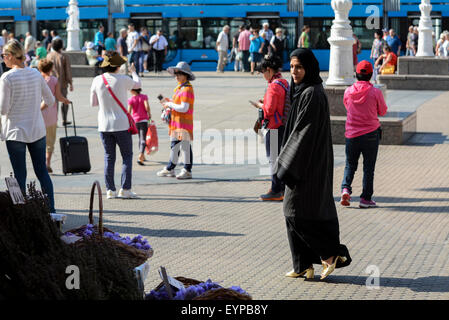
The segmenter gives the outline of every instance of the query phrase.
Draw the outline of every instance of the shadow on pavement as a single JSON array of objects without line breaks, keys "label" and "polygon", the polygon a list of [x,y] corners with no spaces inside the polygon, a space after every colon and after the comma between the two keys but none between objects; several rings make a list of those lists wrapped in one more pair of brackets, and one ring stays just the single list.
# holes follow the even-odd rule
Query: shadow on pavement
[{"label": "shadow on pavement", "polygon": [[[385,207],[381,205],[383,204],[381,203],[403,203],[424,202],[445,202],[449,203],[449,198],[415,198],[393,197],[378,197],[376,196],[373,198],[380,206]],[[448,190],[430,190],[420,189],[420,191],[434,191],[449,192],[449,188],[445,188]],[[359,200],[359,197],[353,197],[351,201],[351,203],[358,204]],[[334,201],[339,202],[340,202],[340,197],[334,197]],[[439,189],[437,188],[430,188],[433,189]],[[444,188],[439,188],[442,189],[446,189]]]},{"label": "shadow on pavement", "polygon": [[153,229],[130,227],[118,226],[110,224],[104,224],[109,228],[120,233],[140,234],[145,237],[175,238],[188,238],[215,237],[230,236],[228,237],[244,236],[244,234],[212,231],[196,230],[170,229]]},{"label": "shadow on pavement", "polygon": [[440,133],[422,132],[418,132],[412,135],[404,144],[404,145],[415,146],[433,146],[437,144],[444,144],[449,143],[449,137]]},{"label": "shadow on pavement", "polygon": [[[131,211],[125,212],[122,210],[105,210],[103,211],[104,215],[110,215],[108,214],[115,215],[125,214],[128,215],[143,215],[154,216],[175,217],[195,217],[198,215],[190,214],[185,214],[171,213],[165,212],[137,211]],[[58,212],[65,213],[69,214],[69,215],[74,217],[76,216],[81,217],[80,215],[76,215],[70,214],[76,212],[80,213],[84,213],[88,214],[88,210],[86,207],[86,210],[70,210],[58,209]],[[94,215],[95,217],[97,211],[95,208],[94,211]],[[106,219],[103,220],[107,221]]]},{"label": "shadow on pavement", "polygon": [[[407,278],[403,278],[381,277],[379,282],[380,288],[385,287],[403,287],[408,288],[416,292],[449,292],[449,276],[430,276],[428,277],[423,277],[415,279]],[[328,283],[345,284],[351,284],[364,286],[366,285],[367,277],[353,276],[344,276],[332,275],[323,281]]]},{"label": "shadow on pavement", "polygon": [[417,191],[421,191],[434,192],[449,192],[449,187],[438,187],[434,188],[425,188],[417,189]]}]

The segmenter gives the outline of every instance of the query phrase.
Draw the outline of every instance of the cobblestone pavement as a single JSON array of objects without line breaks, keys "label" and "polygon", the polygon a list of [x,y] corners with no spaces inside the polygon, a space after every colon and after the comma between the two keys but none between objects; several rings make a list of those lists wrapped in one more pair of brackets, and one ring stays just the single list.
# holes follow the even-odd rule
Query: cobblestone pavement
[{"label": "cobblestone pavement", "polygon": [[[361,163],[353,184],[354,198],[351,207],[343,208],[338,204],[339,187],[343,174],[343,146],[334,146],[337,160],[334,175],[334,194],[339,214],[341,241],[349,248],[353,261],[349,267],[337,270],[324,281],[317,280],[322,267],[316,266],[316,281],[283,277],[292,267],[281,203],[261,203],[257,196],[267,191],[269,184],[267,177],[258,175],[257,165],[201,165],[194,168],[195,180],[179,182],[171,178],[156,178],[155,172],[167,158],[168,152],[162,148],[145,167],[135,167],[134,191],[142,197],[136,200],[104,200],[105,225],[113,230],[129,236],[140,234],[148,238],[155,252],[150,260],[151,270],[146,282],[146,292],[161,282],[156,269],[164,265],[170,275],[205,280],[209,278],[226,286],[239,285],[257,299],[293,300],[312,299],[449,299],[449,146],[446,142],[449,131],[449,92],[430,97],[418,110],[418,134],[405,146],[380,146],[376,170],[374,198],[380,206],[374,209],[358,209],[358,196],[361,191]],[[65,230],[87,223],[90,184],[97,178],[104,188],[102,151],[95,128],[96,117],[86,111],[79,111],[80,134],[89,137],[90,149],[93,168],[91,174],[72,176],[53,175],[56,191],[56,206],[60,212],[69,215]],[[238,84],[246,89],[229,91],[229,102],[212,98],[211,94],[203,93],[207,101],[198,99],[198,112],[201,116],[203,128],[245,128],[245,122],[253,122],[256,113],[249,108],[237,115],[240,101],[245,101],[264,91],[256,88],[264,82],[242,78]],[[143,80],[148,87],[164,86],[167,96],[172,83],[161,77],[159,85],[150,79]],[[373,270],[379,270],[379,289],[367,287],[366,282],[376,284],[369,277]],[[2,176],[9,170],[7,156],[1,156]],[[90,81],[77,80],[76,87],[85,90],[90,86]],[[86,104],[86,96],[78,94],[73,98],[77,105]],[[221,81],[227,91],[235,79],[231,76]],[[57,149],[53,168],[60,171],[60,160]],[[160,129],[162,146],[167,143]],[[4,144],[0,144],[1,154],[5,155]],[[209,77],[211,87],[216,79]],[[226,104],[231,112],[226,112]]]}]

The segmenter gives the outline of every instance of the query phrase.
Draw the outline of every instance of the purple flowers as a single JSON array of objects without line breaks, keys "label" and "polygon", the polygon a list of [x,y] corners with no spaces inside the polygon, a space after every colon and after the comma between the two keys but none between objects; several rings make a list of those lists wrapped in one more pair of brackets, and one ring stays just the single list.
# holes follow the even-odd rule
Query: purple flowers
[{"label": "purple flowers", "polygon": [[[136,248],[137,249],[146,251],[151,249],[147,239],[143,238],[140,234],[132,239],[128,236],[122,238],[118,232],[111,233],[113,232],[104,232],[103,236],[106,238],[114,239],[113,240],[122,242],[122,243]],[[88,224],[82,235],[85,238],[92,236],[96,232],[92,224]],[[74,235],[67,231],[64,235],[69,236]]]},{"label": "purple flowers", "polygon": [[[199,296],[207,291],[222,288],[219,284],[208,279],[206,282],[201,283],[197,285],[193,285],[186,288],[182,288],[175,293],[173,300],[191,300],[196,297]],[[148,294],[146,296],[146,300],[168,300],[169,298],[164,285],[157,291],[153,290]],[[242,294],[248,295],[249,294],[238,286],[233,286],[228,288]]]}]

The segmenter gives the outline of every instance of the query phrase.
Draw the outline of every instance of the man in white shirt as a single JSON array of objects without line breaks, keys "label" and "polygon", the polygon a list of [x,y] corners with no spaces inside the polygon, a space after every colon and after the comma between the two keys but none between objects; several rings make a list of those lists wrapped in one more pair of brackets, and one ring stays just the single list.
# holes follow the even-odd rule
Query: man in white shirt
[{"label": "man in white shirt", "polygon": [[229,46],[229,34],[230,28],[227,24],[223,28],[223,30],[219,33],[216,44],[216,48],[219,57],[217,65],[217,72],[224,72],[224,68],[227,62],[227,58]]},{"label": "man in white shirt", "polygon": [[152,46],[152,50],[154,55],[155,67],[155,73],[160,73],[162,70],[162,65],[164,61],[167,54],[168,43],[166,39],[163,35],[161,30],[157,30],[157,33],[150,38],[150,45]]},{"label": "man in white shirt", "polygon": [[263,37],[262,36],[262,34],[265,33],[265,39],[270,43],[273,36],[274,35],[272,30],[270,28],[269,30],[269,25],[268,23],[264,23],[263,26],[263,30],[262,28],[259,32],[259,36]]},{"label": "man in white shirt", "polygon": [[139,34],[135,29],[134,23],[130,23],[128,26],[128,33],[126,43],[127,43],[128,51],[128,60],[129,62],[134,64],[136,70],[140,70],[139,65],[139,53],[141,50],[141,45],[139,39]]},{"label": "man in white shirt", "polygon": [[35,44],[35,40],[33,36],[32,36],[30,32],[27,32],[24,44],[26,55],[27,53],[30,58],[33,56],[34,56]]}]

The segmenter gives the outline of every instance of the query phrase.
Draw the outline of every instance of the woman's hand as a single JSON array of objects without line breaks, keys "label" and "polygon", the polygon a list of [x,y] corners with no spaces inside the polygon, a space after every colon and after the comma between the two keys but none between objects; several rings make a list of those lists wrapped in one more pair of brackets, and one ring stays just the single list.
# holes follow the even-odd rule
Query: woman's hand
[{"label": "woman's hand", "polygon": [[64,98],[62,102],[67,105],[70,105],[72,102],[66,98]]},{"label": "woman's hand", "polygon": [[41,103],[40,110],[43,110],[47,108],[48,107],[43,100]]}]

